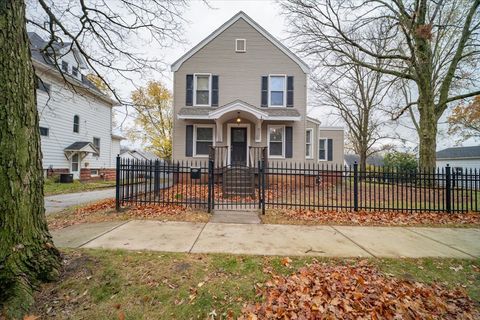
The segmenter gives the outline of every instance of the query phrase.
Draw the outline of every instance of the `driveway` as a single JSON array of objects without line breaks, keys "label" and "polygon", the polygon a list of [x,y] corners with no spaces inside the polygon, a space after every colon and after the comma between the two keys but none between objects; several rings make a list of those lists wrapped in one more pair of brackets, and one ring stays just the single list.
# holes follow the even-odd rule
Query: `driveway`
[{"label": "driveway", "polygon": [[115,197],[115,188],[107,188],[109,189],[104,189],[85,192],[74,193],[55,195],[45,197],[45,204],[46,214],[58,212],[70,207],[106,199]]},{"label": "driveway", "polygon": [[334,257],[388,257],[393,258],[408,257],[412,258],[429,257],[456,258],[480,258],[480,229],[425,228],[407,227],[363,227],[341,226],[304,226],[257,224],[170,222],[132,220],[132,221],[107,222],[76,225],[52,232],[55,244],[60,247],[166,251],[168,252],[216,253],[267,255],[317,256]]}]

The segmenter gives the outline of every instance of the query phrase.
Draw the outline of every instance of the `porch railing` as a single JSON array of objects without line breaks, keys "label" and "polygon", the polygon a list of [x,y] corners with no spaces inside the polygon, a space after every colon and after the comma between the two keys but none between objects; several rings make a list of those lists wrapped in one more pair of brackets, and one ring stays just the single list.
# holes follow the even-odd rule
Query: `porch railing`
[{"label": "porch railing", "polygon": [[250,146],[249,149],[249,159],[248,165],[249,167],[258,168],[259,161],[267,163],[267,147],[258,147]]}]

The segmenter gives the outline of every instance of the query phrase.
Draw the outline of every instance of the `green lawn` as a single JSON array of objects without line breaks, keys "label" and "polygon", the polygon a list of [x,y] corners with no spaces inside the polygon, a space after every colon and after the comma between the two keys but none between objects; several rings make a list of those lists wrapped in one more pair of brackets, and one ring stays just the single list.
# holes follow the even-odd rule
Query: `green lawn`
[{"label": "green lawn", "polygon": [[[290,274],[314,258],[293,258],[289,267],[284,266],[280,257],[242,256],[211,254],[182,254],[113,250],[67,250],[66,269],[60,282],[44,285],[36,297],[37,303],[32,313],[43,318],[62,319],[120,319],[119,313],[124,313],[127,319],[225,319],[227,315],[238,316],[244,303],[258,301],[254,288],[269,280],[271,276],[264,270],[269,269],[278,274]],[[378,267],[381,271],[394,276],[430,283],[439,283],[451,288],[463,286],[471,298],[480,303],[480,260],[430,259],[371,259],[370,262]],[[328,264],[351,264],[359,260],[351,259],[320,259]],[[216,317],[208,317],[215,313]]]},{"label": "green lawn", "polygon": [[72,183],[61,183],[55,182],[50,179],[46,179],[44,186],[44,193],[46,196],[50,195],[70,193],[86,191],[94,190],[104,188],[111,187],[115,187],[115,181],[107,181],[99,180],[88,182],[81,182],[76,180]]}]

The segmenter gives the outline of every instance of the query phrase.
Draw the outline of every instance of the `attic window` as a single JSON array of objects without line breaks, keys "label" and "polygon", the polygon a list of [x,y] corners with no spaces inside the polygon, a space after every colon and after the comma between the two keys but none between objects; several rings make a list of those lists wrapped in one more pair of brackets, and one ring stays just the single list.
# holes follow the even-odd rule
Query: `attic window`
[{"label": "attic window", "polygon": [[61,67],[63,71],[68,73],[68,63],[66,61],[62,61],[61,66]]},{"label": "attic window", "polygon": [[235,42],[235,48],[236,52],[246,52],[246,39],[236,39]]}]

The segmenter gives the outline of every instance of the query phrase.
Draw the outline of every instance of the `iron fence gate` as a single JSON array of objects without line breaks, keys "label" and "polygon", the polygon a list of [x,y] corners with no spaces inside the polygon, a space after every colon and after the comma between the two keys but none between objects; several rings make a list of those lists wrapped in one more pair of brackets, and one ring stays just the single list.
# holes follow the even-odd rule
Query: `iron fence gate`
[{"label": "iron fence gate", "polygon": [[429,211],[454,213],[480,210],[480,173],[477,169],[465,170],[460,174],[452,171],[449,166],[439,169],[407,171],[390,168],[374,168],[370,170],[361,171],[357,164],[350,167],[312,164],[258,161],[255,166],[239,165],[230,165],[216,166],[214,161],[173,162],[149,161],[122,159],[117,157],[116,209],[126,204],[143,205],[150,204],[177,205],[204,209],[209,212],[213,209],[223,210],[236,209],[260,209],[264,213],[266,209],[294,209],[403,211],[412,212]]}]

